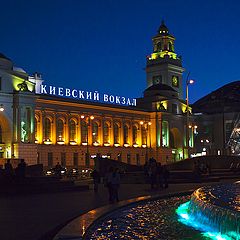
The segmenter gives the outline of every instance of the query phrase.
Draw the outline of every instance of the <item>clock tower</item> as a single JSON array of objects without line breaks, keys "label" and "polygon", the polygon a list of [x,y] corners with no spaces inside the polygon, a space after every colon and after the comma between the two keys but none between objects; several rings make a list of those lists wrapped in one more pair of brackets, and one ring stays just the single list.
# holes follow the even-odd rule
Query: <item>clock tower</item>
[{"label": "clock tower", "polygon": [[170,34],[168,29],[162,20],[162,22],[158,30],[157,35],[152,38],[153,44],[153,53],[148,56],[147,57],[146,71],[147,79],[147,87],[161,83],[169,86],[173,88],[178,94],[181,99],[183,97],[182,88],[182,73],[184,72],[184,68],[182,66],[182,61],[180,57],[175,53],[174,47],[174,43],[175,39],[173,35]]}]

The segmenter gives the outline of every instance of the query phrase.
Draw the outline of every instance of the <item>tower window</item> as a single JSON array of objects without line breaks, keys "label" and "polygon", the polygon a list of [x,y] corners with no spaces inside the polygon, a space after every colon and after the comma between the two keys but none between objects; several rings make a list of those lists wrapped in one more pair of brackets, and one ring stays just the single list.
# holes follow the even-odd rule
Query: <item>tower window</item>
[{"label": "tower window", "polygon": [[153,76],[152,80],[153,84],[157,84],[162,83],[162,75],[156,75],[158,76]]},{"label": "tower window", "polygon": [[162,50],[161,45],[162,47],[161,42],[158,42],[157,45],[157,51],[160,52]]},{"label": "tower window", "polygon": [[172,113],[178,114],[177,113],[177,104],[172,104]]}]

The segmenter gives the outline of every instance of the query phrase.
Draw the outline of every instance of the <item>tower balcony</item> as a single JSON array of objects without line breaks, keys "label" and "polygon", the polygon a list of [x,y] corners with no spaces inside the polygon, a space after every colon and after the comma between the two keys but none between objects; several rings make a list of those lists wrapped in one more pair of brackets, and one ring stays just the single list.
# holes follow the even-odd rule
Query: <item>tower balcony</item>
[{"label": "tower balcony", "polygon": [[150,66],[162,64],[172,64],[177,66],[182,67],[182,62],[181,58],[178,58],[178,57],[175,59],[172,58],[167,55],[166,55],[162,58],[163,57],[158,57],[154,59],[152,59],[148,57],[147,58],[147,67]]}]

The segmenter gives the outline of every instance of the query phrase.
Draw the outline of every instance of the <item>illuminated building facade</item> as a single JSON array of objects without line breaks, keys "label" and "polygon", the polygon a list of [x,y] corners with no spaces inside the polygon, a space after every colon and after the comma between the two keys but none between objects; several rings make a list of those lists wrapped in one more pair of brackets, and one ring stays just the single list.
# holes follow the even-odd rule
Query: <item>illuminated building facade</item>
[{"label": "illuminated building facade", "polygon": [[[147,87],[142,98],[132,99],[126,99],[116,96],[103,96],[103,102],[98,101],[100,97],[98,93],[85,92],[74,89],[64,89],[46,85],[39,74],[29,75],[21,69],[14,67],[12,61],[0,54],[0,103],[0,154],[1,158],[24,158],[28,164],[42,163],[46,167],[54,166],[58,162],[65,166],[78,166],[85,167],[94,165],[94,159],[97,155],[137,165],[143,165],[147,159],[151,156],[164,163],[168,163],[186,158],[194,148],[193,138],[195,126],[191,113],[191,107],[188,122],[186,111],[186,102],[183,98],[182,77],[183,69],[181,60],[174,50],[174,43],[175,39],[170,33],[163,22],[153,40],[153,53],[147,57],[146,69]],[[189,143],[187,148],[186,137],[187,130]],[[86,101],[87,98],[94,101]],[[5,109],[1,112],[1,106]]]}]

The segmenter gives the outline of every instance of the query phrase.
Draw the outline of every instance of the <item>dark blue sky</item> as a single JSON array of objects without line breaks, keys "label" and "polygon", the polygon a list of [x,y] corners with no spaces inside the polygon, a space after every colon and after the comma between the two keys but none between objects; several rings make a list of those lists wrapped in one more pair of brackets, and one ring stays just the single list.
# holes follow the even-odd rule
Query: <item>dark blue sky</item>
[{"label": "dark blue sky", "polygon": [[128,97],[140,97],[146,87],[146,81],[144,69],[146,56],[152,52],[152,40],[163,18],[171,33],[176,37],[175,50],[183,59],[183,65],[187,72],[191,72],[190,77],[197,81],[190,89],[190,102],[192,103],[204,95],[227,83],[240,79],[239,59],[240,55],[240,30],[239,1],[208,0],[204,1],[180,0],[163,1],[159,0],[50,0],[22,0],[8,1],[0,0],[1,12],[0,27],[1,31],[0,44],[0,51],[13,60],[16,66],[21,67],[30,74],[36,71],[40,72],[48,85],[61,86],[85,90],[105,92]]}]

